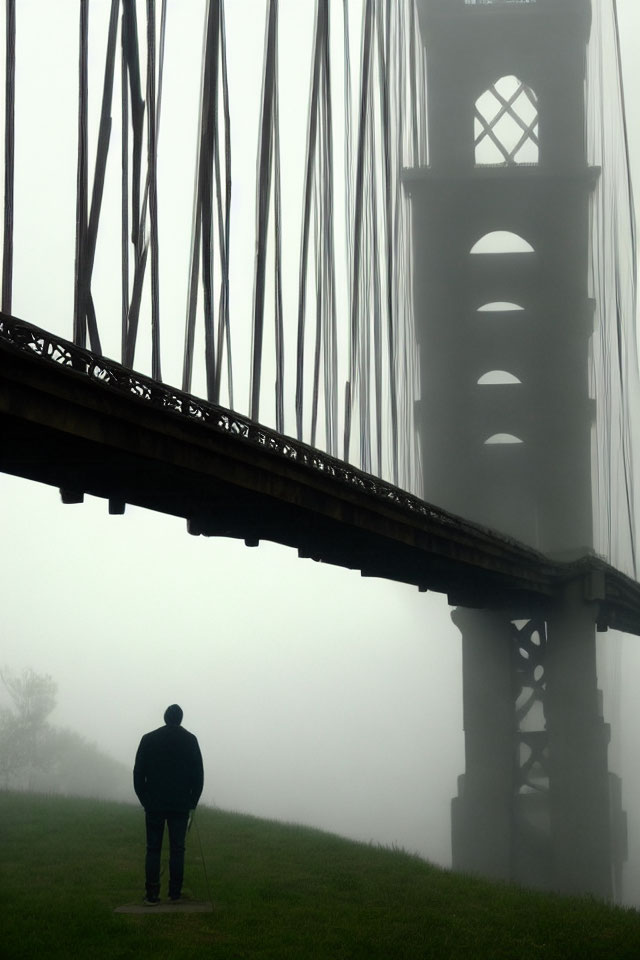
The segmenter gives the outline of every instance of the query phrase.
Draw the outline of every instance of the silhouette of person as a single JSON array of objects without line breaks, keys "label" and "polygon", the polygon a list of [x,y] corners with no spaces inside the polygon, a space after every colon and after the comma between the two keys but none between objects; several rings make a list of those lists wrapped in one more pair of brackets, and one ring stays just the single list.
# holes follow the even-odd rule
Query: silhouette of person
[{"label": "silhouette of person", "polygon": [[134,790],[145,811],[146,833],[145,881],[146,885],[145,905],[157,905],[160,901],[160,871],[161,853],[165,821],[168,828],[170,850],[168,895],[171,901],[177,901],[181,898],[184,870],[185,840],[191,811],[195,810],[203,788],[203,767],[201,754],[197,738],[181,726],[183,711],[176,703],[166,709],[164,716],[165,725],[143,736],[137,750],[133,773]]}]

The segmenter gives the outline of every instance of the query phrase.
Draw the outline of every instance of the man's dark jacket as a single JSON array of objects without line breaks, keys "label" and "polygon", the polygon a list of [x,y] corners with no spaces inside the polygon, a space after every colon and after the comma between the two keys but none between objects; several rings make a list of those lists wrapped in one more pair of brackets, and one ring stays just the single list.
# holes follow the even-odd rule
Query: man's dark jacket
[{"label": "man's dark jacket", "polygon": [[143,736],[137,751],[133,774],[135,792],[146,811],[187,811],[195,808],[203,790],[203,764],[197,738],[180,725],[168,724]]}]

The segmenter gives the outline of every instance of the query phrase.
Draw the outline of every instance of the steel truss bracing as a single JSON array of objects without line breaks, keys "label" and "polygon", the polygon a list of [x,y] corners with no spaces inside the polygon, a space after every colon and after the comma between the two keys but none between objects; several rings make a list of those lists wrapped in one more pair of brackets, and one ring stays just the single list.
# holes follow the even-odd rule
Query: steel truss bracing
[{"label": "steel truss bracing", "polygon": [[452,804],[452,847],[454,868],[565,892],[587,892],[603,898],[620,897],[622,865],[626,857],[626,819],[621,806],[620,782],[607,769],[609,730],[602,717],[602,699],[596,687],[594,614],[576,596],[556,617],[513,621],[502,613],[458,608],[451,616],[462,633],[465,748],[465,773],[459,779],[459,792]]},{"label": "steel truss bracing", "polygon": [[545,692],[546,688],[545,661],[547,643],[546,622],[542,619],[534,618],[527,621],[512,623],[512,637],[514,664],[515,696],[514,709],[516,740],[516,772],[515,787],[518,794],[525,794],[530,792],[549,793],[548,742],[545,713]]}]

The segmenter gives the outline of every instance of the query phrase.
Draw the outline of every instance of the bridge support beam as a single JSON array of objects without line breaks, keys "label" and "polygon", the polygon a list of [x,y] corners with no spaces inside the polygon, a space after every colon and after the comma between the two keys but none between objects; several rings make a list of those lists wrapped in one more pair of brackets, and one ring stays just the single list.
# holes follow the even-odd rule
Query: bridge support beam
[{"label": "bridge support beam", "polygon": [[590,894],[607,900],[612,897],[612,873],[617,857],[612,847],[609,775],[607,755],[610,731],[602,716],[602,698],[597,686],[595,613],[591,605],[584,603],[580,595],[580,583],[574,583],[568,587],[562,609],[548,621],[546,705],[550,784],[550,822],[553,839],[553,887],[561,892]]},{"label": "bridge support beam", "polygon": [[451,617],[462,633],[465,773],[459,780],[459,795],[452,801],[452,859],[454,869],[569,894],[592,895],[605,900],[620,898],[622,864],[626,856],[626,821],[621,805],[619,781],[608,773],[609,729],[602,716],[601,695],[597,687],[596,632],[597,606],[584,601],[580,580],[567,586],[563,600],[547,621],[511,622],[506,614],[469,609],[456,609]]},{"label": "bridge support beam", "polygon": [[61,502],[66,505],[84,503],[84,492],[74,491],[64,488],[60,488]]},{"label": "bridge support beam", "polygon": [[452,859],[454,869],[477,873],[497,879],[511,878],[512,825],[514,782],[514,749],[515,739],[514,716],[513,675],[511,667],[511,633],[509,621],[502,615],[487,611],[459,608],[452,613],[453,621],[462,633],[463,657],[463,721],[465,736],[465,774],[459,778],[459,796],[452,801]]}]

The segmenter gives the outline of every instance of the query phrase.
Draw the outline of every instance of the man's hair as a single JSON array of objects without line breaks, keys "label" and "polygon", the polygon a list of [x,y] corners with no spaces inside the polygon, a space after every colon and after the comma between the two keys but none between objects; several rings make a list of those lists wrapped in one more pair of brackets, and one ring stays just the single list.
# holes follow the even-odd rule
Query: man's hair
[{"label": "man's hair", "polygon": [[180,725],[183,717],[183,712],[179,705],[173,704],[166,708],[164,715],[164,720],[167,725]]}]

